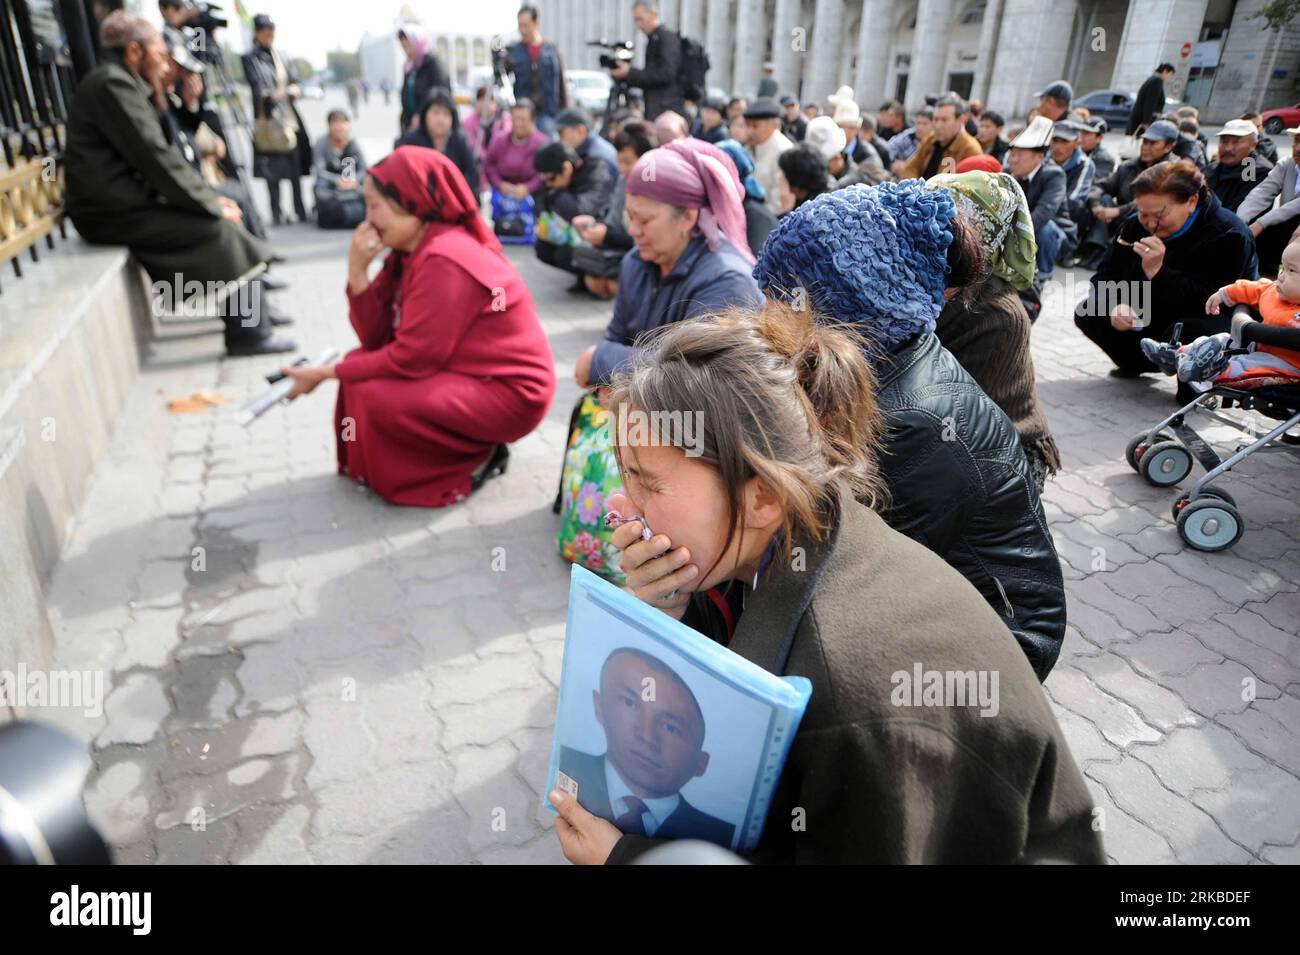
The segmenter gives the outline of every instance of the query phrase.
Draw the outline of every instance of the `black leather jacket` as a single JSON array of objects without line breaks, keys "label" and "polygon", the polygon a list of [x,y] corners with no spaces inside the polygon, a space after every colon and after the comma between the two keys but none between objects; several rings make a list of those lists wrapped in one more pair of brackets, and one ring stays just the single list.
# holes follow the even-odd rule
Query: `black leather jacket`
[{"label": "black leather jacket", "polygon": [[1006,622],[1042,681],[1057,660],[1066,625],[1065,594],[1059,559],[1014,425],[931,333],[923,333],[877,362],[878,398],[888,429],[881,465],[891,498],[883,515],[893,527],[930,548],[964,575]]}]

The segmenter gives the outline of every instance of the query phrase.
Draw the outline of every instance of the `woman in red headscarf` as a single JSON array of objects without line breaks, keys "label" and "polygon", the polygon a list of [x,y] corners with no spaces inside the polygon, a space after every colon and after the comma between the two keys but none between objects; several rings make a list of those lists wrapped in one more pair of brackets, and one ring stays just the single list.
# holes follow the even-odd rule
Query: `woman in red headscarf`
[{"label": "woman in red headscarf", "polygon": [[[534,430],[548,411],[555,389],[553,358],[528,289],[478,211],[478,202],[455,165],[438,151],[403,146],[372,168],[364,184],[368,218],[353,232],[347,289],[351,322],[362,344],[334,366],[286,366],[295,383],[294,395],[309,392],[327,377],[340,380],[336,417],[339,469],[394,503],[435,507],[460,501],[490,475],[505,472],[507,445]],[[392,250],[372,282],[367,268],[385,245]]]}]

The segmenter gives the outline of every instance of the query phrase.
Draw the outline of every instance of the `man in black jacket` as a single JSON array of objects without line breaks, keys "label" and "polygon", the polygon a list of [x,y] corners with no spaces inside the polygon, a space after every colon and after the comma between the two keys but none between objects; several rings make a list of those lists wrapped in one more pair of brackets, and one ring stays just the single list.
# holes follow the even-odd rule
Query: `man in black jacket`
[{"label": "man in black jacket", "polygon": [[[549,212],[570,223],[578,216],[586,215],[598,220],[606,215],[614,186],[614,178],[606,164],[595,157],[585,160],[563,142],[556,141],[539,148],[534,156],[534,168],[541,175],[545,188],[537,197],[538,212]],[[533,245],[538,258],[545,263],[575,274],[577,278],[570,291],[587,292],[581,270],[573,265],[573,246],[539,239]]]},{"label": "man in black jacket", "polygon": [[1126,132],[1130,136],[1135,135],[1152,123],[1164,112],[1166,100],[1165,83],[1175,75],[1175,67],[1169,63],[1161,63],[1156,69],[1155,73],[1146,80],[1140,88],[1129,116]]},{"label": "man in black jacket", "polygon": [[687,116],[682,81],[682,52],[680,36],[662,24],[656,0],[636,0],[633,6],[633,16],[637,26],[648,38],[645,53],[645,66],[639,69],[633,68],[627,63],[620,63],[610,71],[613,80],[625,80],[630,86],[643,90],[645,101],[644,117],[652,123],[662,112],[671,111]]},{"label": "man in black jacket", "polygon": [[1054,124],[1045,117],[1039,116],[1009,144],[1008,165],[1024,192],[1033,222],[1037,247],[1035,284],[1039,287],[1051,277],[1055,264],[1063,250],[1068,250],[1077,240],[1077,229],[1069,214],[1066,173],[1059,166],[1046,161]]},{"label": "man in black jacket", "polygon": [[1206,180],[1225,208],[1235,212],[1253,188],[1266,178],[1274,165],[1256,151],[1257,137],[1254,125],[1249,120],[1237,119],[1226,123],[1218,134],[1218,151],[1216,159],[1205,168]]}]

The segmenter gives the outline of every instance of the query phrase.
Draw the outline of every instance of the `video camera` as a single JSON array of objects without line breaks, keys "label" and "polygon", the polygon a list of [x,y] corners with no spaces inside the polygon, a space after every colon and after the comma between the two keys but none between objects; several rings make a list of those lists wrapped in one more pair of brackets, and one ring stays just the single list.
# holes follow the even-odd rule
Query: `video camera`
[{"label": "video camera", "polygon": [[611,42],[603,39],[590,41],[587,45],[609,50],[612,55],[602,53],[599,57],[599,63],[602,68],[612,69],[620,63],[631,63],[635,54],[633,41],[619,41]]},{"label": "video camera", "polygon": [[196,12],[190,21],[190,25],[208,32],[220,28],[228,27],[228,20],[217,14],[223,9],[218,4],[206,2],[197,2],[195,6]]}]

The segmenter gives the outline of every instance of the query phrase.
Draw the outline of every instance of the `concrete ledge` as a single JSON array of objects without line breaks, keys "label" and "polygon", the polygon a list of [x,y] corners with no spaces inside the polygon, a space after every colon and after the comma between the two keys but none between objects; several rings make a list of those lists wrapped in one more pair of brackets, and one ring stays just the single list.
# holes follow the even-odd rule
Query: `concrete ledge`
[{"label": "concrete ledge", "polygon": [[0,670],[20,660],[33,667],[50,665],[53,646],[44,600],[44,588],[77,513],[94,466],[112,436],[125,396],[136,379],[152,325],[139,271],[125,249],[89,246],[71,232],[69,237],[26,268],[23,280],[6,280],[0,302],[0,542]]}]

